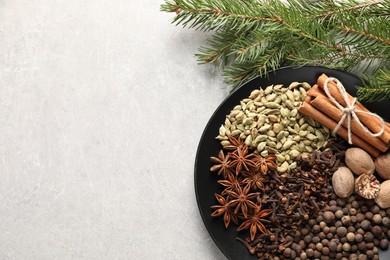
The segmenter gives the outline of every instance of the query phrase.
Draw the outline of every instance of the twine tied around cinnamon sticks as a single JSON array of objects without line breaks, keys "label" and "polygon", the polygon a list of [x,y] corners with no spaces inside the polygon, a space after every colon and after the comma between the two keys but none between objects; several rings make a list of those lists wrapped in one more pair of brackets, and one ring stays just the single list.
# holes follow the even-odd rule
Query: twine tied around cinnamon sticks
[{"label": "twine tied around cinnamon sticks", "polygon": [[[344,86],[337,78],[330,77],[325,80],[324,86],[324,90],[329,99],[336,105],[336,107],[342,111],[342,116],[340,120],[336,126],[333,130],[333,134],[336,134],[346,119],[347,119],[348,143],[352,145],[352,138],[351,123],[352,117],[356,122],[365,132],[373,137],[379,137],[384,133],[385,129],[385,123],[383,119],[378,115],[374,113],[357,109],[355,108],[356,98],[353,98],[351,102],[350,101]],[[357,113],[365,114],[371,116],[376,117],[380,121],[381,125],[380,130],[376,133],[374,133],[364,126],[357,115]],[[332,80],[336,85],[346,105],[345,107],[340,104],[332,95],[329,90],[328,83]]]},{"label": "twine tied around cinnamon sticks", "polygon": [[[299,112],[315,120],[341,137],[354,145],[363,149],[376,158],[382,152],[386,152],[390,146],[390,123],[385,121],[381,117],[374,115],[358,101],[346,91],[343,85],[333,78],[329,79],[327,75],[323,74],[317,78],[317,81],[307,93],[305,100],[298,109]],[[325,84],[327,89],[328,95],[325,90]]]}]

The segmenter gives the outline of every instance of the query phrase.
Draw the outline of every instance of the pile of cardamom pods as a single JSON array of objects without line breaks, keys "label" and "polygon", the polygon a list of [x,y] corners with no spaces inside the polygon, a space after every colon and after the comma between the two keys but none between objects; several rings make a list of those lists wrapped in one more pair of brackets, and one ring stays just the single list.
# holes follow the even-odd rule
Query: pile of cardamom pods
[{"label": "pile of cardamom pods", "polygon": [[305,157],[309,155],[313,150],[317,150],[326,146],[330,137],[330,131],[312,119],[298,113],[298,108],[306,97],[306,91],[312,86],[306,82],[301,83],[293,82],[287,88],[279,84],[253,90],[248,97],[240,101],[240,104],[236,105],[226,117],[224,124],[219,128],[219,135],[215,138],[221,141],[222,146],[230,145],[228,138],[229,135],[245,140],[246,144],[254,149],[264,157],[271,153],[276,155],[278,168],[278,172],[284,172],[296,168],[296,162],[293,160],[299,156]]}]

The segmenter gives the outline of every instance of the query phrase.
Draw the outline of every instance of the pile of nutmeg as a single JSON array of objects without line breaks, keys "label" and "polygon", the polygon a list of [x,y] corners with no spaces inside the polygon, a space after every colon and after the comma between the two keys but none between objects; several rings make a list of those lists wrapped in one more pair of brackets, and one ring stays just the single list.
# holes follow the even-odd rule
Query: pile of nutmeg
[{"label": "pile of nutmeg", "polygon": [[[355,190],[355,193],[366,199],[374,199],[378,206],[382,208],[390,208],[390,154],[382,155],[375,159],[375,163],[367,152],[359,148],[354,147],[346,150],[345,157],[345,162],[347,167],[341,167],[333,174],[332,181],[334,191],[337,196],[341,198],[349,198]],[[384,180],[381,184],[374,174],[376,173]],[[354,174],[358,176],[355,180]]]}]

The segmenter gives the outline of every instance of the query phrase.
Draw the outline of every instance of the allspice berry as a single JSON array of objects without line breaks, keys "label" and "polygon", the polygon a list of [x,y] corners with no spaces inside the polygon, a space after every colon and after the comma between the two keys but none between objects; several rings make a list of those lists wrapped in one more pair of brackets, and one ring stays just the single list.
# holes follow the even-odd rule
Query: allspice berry
[{"label": "allspice berry", "polygon": [[336,231],[338,236],[341,237],[342,237],[346,236],[347,232],[347,228],[346,228],[342,226],[343,227],[338,227]]},{"label": "allspice berry", "polygon": [[330,211],[327,211],[323,213],[323,218],[325,223],[328,224],[332,224],[335,220],[335,215],[334,213]]},{"label": "allspice berry", "polygon": [[362,229],[367,231],[368,230],[371,228],[371,224],[369,220],[365,220],[361,222],[361,227]]},{"label": "allspice berry", "polygon": [[371,230],[374,236],[377,237],[381,236],[382,232],[382,228],[378,225],[377,225],[373,227],[372,228]]},{"label": "allspice berry", "polygon": [[347,166],[351,171],[357,175],[366,174],[371,174],[375,171],[375,167],[374,162],[369,154],[364,150],[360,148],[354,147],[346,150],[345,157],[345,162]]},{"label": "allspice berry", "polygon": [[379,247],[383,250],[386,250],[387,249],[389,245],[389,241],[386,239],[383,239],[381,240],[380,241]]}]

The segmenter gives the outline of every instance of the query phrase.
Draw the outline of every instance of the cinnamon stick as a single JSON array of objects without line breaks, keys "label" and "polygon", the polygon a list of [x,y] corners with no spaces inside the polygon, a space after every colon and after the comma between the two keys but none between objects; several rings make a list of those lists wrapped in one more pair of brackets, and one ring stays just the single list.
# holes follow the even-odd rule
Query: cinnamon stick
[{"label": "cinnamon stick", "polygon": [[[299,108],[298,111],[312,118],[320,123],[324,126],[332,130],[333,129],[337,126],[337,123],[317,109],[311,105],[310,104],[310,103],[305,101],[302,104]],[[358,136],[352,134],[352,140],[355,145],[363,149],[373,156],[378,157],[380,153],[380,151],[368,143]],[[336,133],[342,137],[342,138],[347,139],[348,137],[348,133],[346,128],[344,127],[340,127],[338,133]],[[311,98],[308,95],[309,99]]]},{"label": "cinnamon stick", "polygon": [[[339,122],[343,115],[342,111],[337,108],[329,99],[323,91],[316,84],[308,91],[308,95],[312,97],[309,103],[316,108],[321,111],[327,116],[334,120],[335,122]],[[356,135],[364,139],[364,140],[372,145],[376,148],[383,152],[384,152],[388,149],[389,145],[382,141],[380,138],[374,137],[367,133],[355,120],[351,120],[351,132]],[[347,130],[348,124],[347,119],[342,124]]]},{"label": "cinnamon stick", "polygon": [[[379,119],[375,117],[369,115],[363,114],[359,114],[358,116],[361,122],[370,130],[375,133],[379,132],[381,129],[381,123]],[[331,81],[328,84],[329,91],[332,95],[341,105],[346,106],[346,103],[338,89],[335,82]],[[390,128],[388,124],[385,124],[385,130],[383,134],[379,138],[388,144],[390,140]],[[317,85],[322,89],[324,89],[325,82],[329,77],[323,73],[317,80]],[[356,101],[355,106],[358,110],[369,112],[369,110],[363,106],[360,102]],[[347,93],[347,98],[351,103],[354,98]]]}]

